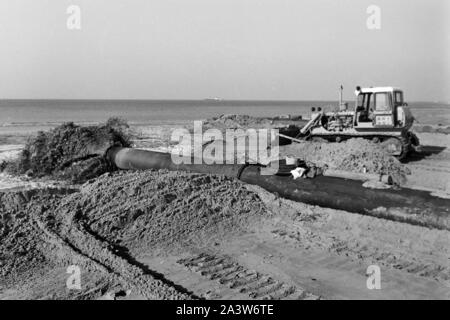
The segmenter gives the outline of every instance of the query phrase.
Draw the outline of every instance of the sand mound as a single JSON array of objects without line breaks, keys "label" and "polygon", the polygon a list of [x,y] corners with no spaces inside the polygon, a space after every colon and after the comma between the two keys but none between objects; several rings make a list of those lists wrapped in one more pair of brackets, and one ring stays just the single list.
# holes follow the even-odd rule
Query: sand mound
[{"label": "sand mound", "polygon": [[381,174],[388,174],[392,176],[396,184],[403,184],[406,179],[406,175],[409,174],[409,170],[394,157],[387,154],[380,145],[364,139],[351,139],[344,142],[338,143],[314,142],[296,143],[289,145],[280,147],[280,156],[294,156],[320,167],[342,170],[361,173],[363,172]]},{"label": "sand mound", "polygon": [[206,120],[203,125],[205,129],[213,128],[222,129],[231,129],[244,128],[242,129],[251,128],[269,128],[272,124],[272,120],[263,118],[258,118],[247,115],[241,115],[231,114],[229,115],[220,115],[219,117],[215,117],[211,119]]},{"label": "sand mound", "polygon": [[0,193],[0,230],[2,238],[0,245],[0,272],[2,286],[7,287],[45,265],[79,265],[88,270],[108,275],[114,283],[122,282],[150,299],[185,299],[190,297],[189,293],[180,291],[165,280],[142,269],[130,255],[152,254],[179,251],[194,247],[211,247],[218,241],[246,229],[251,219],[260,219],[266,212],[265,206],[254,192],[250,191],[240,182],[220,176],[161,171],[107,173],[81,187],[80,191],[66,195],[37,191],[9,193]]},{"label": "sand mound", "polygon": [[[59,188],[54,188],[50,189],[35,189],[16,192],[0,193],[0,278],[8,276],[9,280],[18,278],[24,272],[28,272],[35,268],[40,269],[45,264],[49,262],[45,257],[43,250],[45,250],[45,245],[40,237],[40,233],[35,227],[29,212],[32,207],[38,204],[47,202],[51,203],[52,199],[73,192],[73,189]],[[40,198],[39,203],[32,201],[33,197]]]},{"label": "sand mound", "polygon": [[26,174],[32,177],[52,176],[58,178],[70,179],[76,182],[83,182],[93,177],[95,177],[111,169],[103,158],[104,153],[110,146],[115,145],[130,146],[129,138],[123,129],[126,124],[119,119],[111,118],[106,124],[95,126],[79,126],[72,123],[66,123],[48,132],[39,132],[36,137],[30,138],[19,156],[18,160],[3,166],[7,172],[17,174]]},{"label": "sand mound", "polygon": [[135,247],[155,248],[159,247],[170,248],[193,244],[209,245],[215,238],[221,238],[245,226],[250,217],[264,213],[264,206],[255,194],[247,190],[242,183],[223,177],[179,172],[157,171],[147,171],[145,172],[121,172],[110,175],[104,175],[92,183],[83,185],[81,192],[73,195],[62,202],[59,210],[74,210],[80,204],[83,208],[83,218],[92,230],[99,235],[116,243],[126,242]]},{"label": "sand mound", "polygon": [[35,261],[42,262],[44,256],[35,250],[36,244],[34,239],[28,236],[33,232],[29,217],[23,210],[27,201],[26,197],[22,193],[4,194],[0,194],[0,236],[1,240],[0,245],[0,279],[12,273],[20,273],[33,266]]}]

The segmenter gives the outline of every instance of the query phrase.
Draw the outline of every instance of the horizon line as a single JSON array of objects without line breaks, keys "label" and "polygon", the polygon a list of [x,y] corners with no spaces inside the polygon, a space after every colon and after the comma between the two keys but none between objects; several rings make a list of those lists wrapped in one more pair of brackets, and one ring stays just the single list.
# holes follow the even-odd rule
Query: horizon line
[{"label": "horizon line", "polygon": [[[173,99],[165,98],[0,98],[0,101],[181,101],[204,102],[212,102],[216,103],[227,102],[335,102],[339,102],[338,100],[318,99],[233,99],[229,99],[221,98],[217,100],[213,98],[188,99],[178,98],[171,98]],[[450,101],[438,101],[416,100],[409,100],[409,102],[414,103],[435,103],[450,104]],[[344,102],[354,102],[354,100],[344,99]]]}]

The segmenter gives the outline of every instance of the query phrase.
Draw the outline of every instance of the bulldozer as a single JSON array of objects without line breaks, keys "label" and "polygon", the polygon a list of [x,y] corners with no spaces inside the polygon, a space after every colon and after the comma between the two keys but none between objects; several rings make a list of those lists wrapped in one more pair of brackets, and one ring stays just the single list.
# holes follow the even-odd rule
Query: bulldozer
[{"label": "bulldozer", "polygon": [[418,137],[410,130],[415,119],[404,101],[404,95],[401,89],[393,87],[373,87],[365,88],[357,87],[355,92],[356,98],[354,110],[349,110],[348,104],[342,101],[343,88],[341,85],[339,93],[339,107],[335,110],[326,112],[319,108],[312,108],[311,119],[300,130],[295,139],[306,140],[314,140],[334,142],[339,142],[353,138],[362,138],[369,139],[376,143],[381,143],[388,153],[397,157],[401,160],[406,158],[411,151],[421,151]]}]

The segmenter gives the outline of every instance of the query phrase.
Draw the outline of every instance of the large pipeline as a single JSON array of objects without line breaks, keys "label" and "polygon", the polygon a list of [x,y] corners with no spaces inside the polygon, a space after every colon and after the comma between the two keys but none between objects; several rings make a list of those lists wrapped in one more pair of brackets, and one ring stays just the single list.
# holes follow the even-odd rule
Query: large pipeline
[{"label": "large pipeline", "polygon": [[262,175],[260,165],[181,164],[177,165],[172,161],[171,154],[136,149],[117,147],[112,147],[107,152],[107,157],[118,169],[129,170],[161,169],[186,171],[199,173],[223,175],[235,178],[247,183],[259,186],[282,197],[303,203],[364,214],[436,228],[450,230],[450,200],[432,196],[429,192],[402,188],[398,189],[371,189],[361,186],[363,182],[332,177],[320,176],[310,179],[295,179],[274,175]]}]

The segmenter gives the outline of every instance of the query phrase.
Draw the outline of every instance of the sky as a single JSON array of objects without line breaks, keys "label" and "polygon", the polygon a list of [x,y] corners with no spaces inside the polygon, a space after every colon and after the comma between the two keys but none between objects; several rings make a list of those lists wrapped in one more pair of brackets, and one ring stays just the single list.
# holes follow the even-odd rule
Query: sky
[{"label": "sky", "polygon": [[[344,85],[344,98],[353,99],[354,86],[397,86],[404,89],[406,101],[450,101],[450,1],[444,0],[148,0],[0,0],[0,99],[200,99],[213,97],[242,100],[336,100],[339,86]],[[366,11],[371,4],[380,7],[380,29],[369,29],[366,22],[372,15]],[[72,16],[65,11],[72,5],[80,7],[80,29],[69,30],[67,20]]]}]

